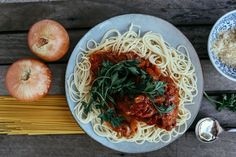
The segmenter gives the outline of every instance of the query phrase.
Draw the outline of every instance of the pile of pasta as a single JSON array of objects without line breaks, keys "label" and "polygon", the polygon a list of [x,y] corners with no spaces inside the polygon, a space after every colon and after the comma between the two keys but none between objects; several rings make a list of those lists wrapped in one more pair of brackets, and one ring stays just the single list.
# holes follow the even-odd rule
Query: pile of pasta
[{"label": "pile of pasta", "polygon": [[[86,124],[90,122],[96,135],[102,136],[115,143],[125,141],[130,142],[134,142],[141,144],[146,141],[158,143],[160,141],[165,143],[170,141],[174,137],[185,132],[187,128],[187,121],[191,116],[191,112],[186,107],[186,105],[192,105],[194,97],[197,95],[197,79],[195,71],[195,68],[190,59],[188,50],[184,45],[180,45],[176,48],[173,47],[164,40],[161,34],[152,32],[147,32],[142,35],[141,32],[142,27],[132,24],[127,31],[123,33],[116,29],[107,30],[100,42],[92,39],[88,41],[86,50],[81,49],[77,56],[74,71],[67,80],[67,86],[70,97],[76,104],[74,112],[77,117],[77,119]],[[180,102],[176,128],[175,128],[170,131],[155,127],[155,125],[150,126],[142,122],[139,123],[137,132],[132,138],[119,137],[116,132],[106,125],[102,124],[99,117],[100,111],[93,106],[92,111],[87,116],[84,111],[85,107],[82,102],[89,102],[91,95],[90,96],[91,82],[91,74],[90,70],[91,64],[89,60],[89,56],[90,54],[99,50],[108,51],[115,53],[127,53],[132,51],[140,57],[148,60],[159,68],[164,76],[168,76],[172,78],[179,89]]]}]

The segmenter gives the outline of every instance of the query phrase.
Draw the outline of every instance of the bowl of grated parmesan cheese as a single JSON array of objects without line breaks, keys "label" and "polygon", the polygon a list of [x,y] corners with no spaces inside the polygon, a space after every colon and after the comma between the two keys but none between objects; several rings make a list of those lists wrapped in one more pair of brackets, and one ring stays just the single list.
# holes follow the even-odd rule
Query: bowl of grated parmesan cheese
[{"label": "bowl of grated parmesan cheese", "polygon": [[217,70],[219,72],[224,76],[229,79],[233,81],[236,81],[236,10],[229,12],[224,15],[219,19],[217,21],[214,25],[210,33],[208,40],[208,54],[212,63]]}]

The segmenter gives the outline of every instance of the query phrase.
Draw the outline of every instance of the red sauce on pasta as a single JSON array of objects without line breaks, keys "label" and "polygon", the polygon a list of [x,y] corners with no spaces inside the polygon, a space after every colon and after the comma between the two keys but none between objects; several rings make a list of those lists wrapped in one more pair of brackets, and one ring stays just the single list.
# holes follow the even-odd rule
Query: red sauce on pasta
[{"label": "red sauce on pasta", "polygon": [[[132,99],[127,96],[121,97],[115,97],[116,105],[116,109],[119,114],[125,117],[125,119],[119,127],[112,128],[117,132],[118,132],[120,136],[131,137],[137,130],[137,122],[140,121],[144,122],[148,125],[154,125],[159,128],[162,128],[169,131],[176,126],[176,121],[178,113],[179,107],[179,91],[172,79],[161,74],[161,72],[156,65],[151,64],[149,61],[139,57],[138,55],[132,52],[126,53],[122,53],[119,55],[115,53],[103,51],[98,51],[91,54],[89,57],[91,64],[91,69],[94,79],[96,78],[96,74],[99,70],[103,61],[109,61],[115,63],[117,63],[123,60],[129,60],[136,59],[140,61],[139,67],[146,71],[152,78],[153,80],[166,82],[165,91],[164,95],[155,97],[155,103],[158,105],[166,105],[167,107],[172,104],[175,104],[175,108],[170,112],[162,114],[159,114],[153,105],[149,97],[145,95],[141,94],[136,96]],[[105,123],[108,125],[111,127],[110,123]]]}]

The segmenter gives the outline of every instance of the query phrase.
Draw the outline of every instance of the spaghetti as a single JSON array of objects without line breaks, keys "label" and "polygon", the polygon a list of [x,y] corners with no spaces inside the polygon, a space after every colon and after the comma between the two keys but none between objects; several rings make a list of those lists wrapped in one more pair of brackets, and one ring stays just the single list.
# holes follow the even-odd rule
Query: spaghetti
[{"label": "spaghetti", "polygon": [[18,101],[14,98],[9,96],[1,96],[0,99],[1,102],[0,107],[0,134],[17,135],[37,135],[60,134],[80,134],[84,133],[81,128],[78,127],[71,114],[66,101],[65,96],[55,95],[57,96],[47,96],[44,98],[37,101],[32,102],[28,103],[20,101]]},{"label": "spaghetti", "polygon": [[[91,123],[96,134],[107,138],[114,143],[123,141],[134,142],[141,144],[146,141],[151,142],[169,142],[173,136],[176,136],[185,132],[187,128],[186,121],[191,117],[191,113],[185,106],[193,103],[193,99],[197,94],[197,80],[194,67],[190,60],[187,48],[181,45],[175,49],[165,42],[161,34],[150,32],[148,32],[141,36],[141,30],[139,26],[131,25],[128,31],[122,34],[118,30],[112,29],[105,33],[100,43],[93,40],[88,41],[87,46],[87,50],[81,50],[77,56],[74,71],[67,80],[67,85],[70,97],[77,104],[74,109],[75,114],[82,123]],[[119,136],[117,132],[108,125],[101,123],[101,119],[98,117],[101,111],[92,106],[92,111],[85,115],[85,107],[81,102],[89,102],[91,98],[90,89],[91,91],[91,82],[93,81],[91,69],[90,55],[97,51],[108,51],[120,54],[131,52],[157,66],[160,70],[162,75],[171,78],[179,90],[179,105],[176,123],[176,127],[168,131],[162,128],[157,127],[154,125],[147,125],[145,122],[139,121],[137,125],[137,132],[130,138]]]}]

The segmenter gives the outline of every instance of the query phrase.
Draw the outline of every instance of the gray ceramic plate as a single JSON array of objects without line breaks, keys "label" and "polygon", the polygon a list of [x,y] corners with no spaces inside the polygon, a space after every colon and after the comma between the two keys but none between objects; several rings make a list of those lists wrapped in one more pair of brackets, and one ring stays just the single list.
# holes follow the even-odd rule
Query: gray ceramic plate
[{"label": "gray ceramic plate", "polygon": [[[86,44],[88,40],[93,39],[99,42],[105,32],[113,28],[115,28],[121,31],[127,31],[131,23],[141,26],[141,31],[144,32],[151,31],[161,33],[166,41],[174,47],[180,44],[185,45],[188,49],[190,53],[190,57],[193,64],[195,65],[198,83],[198,89],[199,93],[194,99],[194,105],[188,106],[188,108],[193,116],[187,122],[188,127],[190,126],[198,113],[202,97],[203,87],[203,79],[201,66],[197,55],[192,45],[186,37],[175,27],[171,24],[159,18],[147,15],[137,14],[128,14],[114,17],[103,22],[97,25],[87,32],[83,37],[78,43],[74,49],[68,63],[66,73],[66,80],[73,71],[75,64],[75,60],[80,48],[86,49]],[[66,95],[68,104],[71,111],[74,117],[82,129],[91,137],[105,146],[118,151],[129,153],[137,153],[153,151],[161,148],[165,146],[169,143],[161,143],[163,142],[156,143],[152,143],[146,142],[141,145],[135,143],[127,142],[116,143],[112,143],[105,138],[99,136],[95,134],[90,124],[84,124],[79,121],[74,114],[73,111],[75,104],[70,98],[68,94],[68,89],[66,85]],[[171,139],[171,143],[180,136]]]}]

